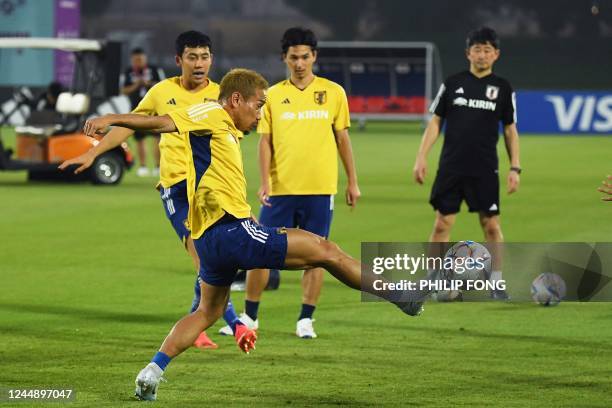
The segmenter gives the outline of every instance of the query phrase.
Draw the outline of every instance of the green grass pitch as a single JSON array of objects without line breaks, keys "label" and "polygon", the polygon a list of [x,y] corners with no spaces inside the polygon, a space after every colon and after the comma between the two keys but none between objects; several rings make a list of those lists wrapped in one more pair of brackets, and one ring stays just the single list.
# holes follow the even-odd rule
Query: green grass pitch
[{"label": "green grass pitch", "polygon": [[[260,311],[260,336],[256,351],[247,356],[239,352],[232,339],[215,335],[220,323],[208,331],[221,348],[213,351],[191,349],[173,361],[166,372],[168,382],[160,385],[158,405],[166,407],[249,405],[258,406],[310,406],[607,407],[612,389],[612,309],[605,303],[565,303],[550,309],[527,303],[497,303],[427,304],[424,315],[410,319],[388,304],[361,303],[359,295],[327,277],[316,316],[319,339],[304,342],[293,335],[301,297],[298,272],[283,272],[280,291],[265,293]],[[1,173],[0,181],[0,388],[70,387],[77,391],[77,400],[69,406],[111,407],[136,405],[132,398],[134,376],[149,361],[173,323],[186,312],[191,302],[194,273],[190,262],[165,217],[152,179],[139,179],[131,171],[119,186],[107,188],[81,184],[27,183],[25,173]],[[521,138],[522,185],[517,195],[502,195],[502,226],[507,242],[609,241],[612,236],[612,204],[601,202],[595,189],[610,169],[612,138],[532,136]],[[420,188],[412,180],[412,168],[422,129],[417,124],[370,124],[364,133],[354,129],[352,136],[363,198],[354,212],[342,204],[343,178],[336,202],[332,238],[353,255],[359,256],[360,241],[425,241],[429,235],[434,215],[427,202],[441,144],[439,140],[429,159],[430,167],[426,186]],[[254,207],[257,186],[256,137],[247,136],[242,144],[251,202]],[[475,215],[462,212],[451,238],[480,240],[482,235]],[[508,163],[500,142],[503,189]],[[243,293],[232,296],[241,309]],[[19,407],[39,404],[18,403]]]}]

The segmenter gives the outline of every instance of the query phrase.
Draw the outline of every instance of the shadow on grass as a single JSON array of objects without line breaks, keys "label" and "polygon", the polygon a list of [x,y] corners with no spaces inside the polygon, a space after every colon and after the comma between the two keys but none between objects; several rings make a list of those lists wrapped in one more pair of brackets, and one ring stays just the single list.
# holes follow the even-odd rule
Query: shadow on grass
[{"label": "shadow on grass", "polygon": [[112,311],[64,306],[41,305],[20,303],[0,303],[0,310],[10,311],[14,313],[20,313],[50,315],[64,316],[81,320],[92,321],[90,320],[101,321],[148,324],[155,323],[162,323],[166,324],[174,322],[183,315],[179,313],[175,314],[156,314],[156,315],[141,313],[117,312]]},{"label": "shadow on grass", "polygon": [[119,190],[124,191],[155,191],[150,185],[136,184],[123,181],[116,185],[95,185],[88,181],[65,182],[61,181],[50,181],[44,182],[21,180],[0,180],[0,188],[4,187],[30,189],[34,188],[39,189],[53,189],[62,188],[66,189],[89,188],[98,191],[115,191]]},{"label": "shadow on grass", "polygon": [[[403,325],[398,323],[393,325],[373,322],[368,324],[368,330],[373,331],[396,332],[397,335],[406,335],[411,332],[425,334],[429,337],[436,336],[445,336],[480,339],[487,339],[505,341],[512,341],[521,342],[521,344],[538,343],[557,346],[563,348],[570,346],[583,348],[588,350],[599,349],[608,349],[612,346],[612,342],[605,339],[598,341],[594,341],[582,339],[574,339],[570,337],[560,337],[540,335],[531,335],[512,333],[491,332],[467,327],[459,327],[455,325],[451,328],[441,328]],[[352,327],[352,322],[339,319],[332,322],[338,328],[346,327],[348,328]]]},{"label": "shadow on grass", "polygon": [[[581,379],[578,372],[575,377],[569,378],[565,378],[557,376],[544,376],[540,374],[530,374],[523,372],[519,374],[511,374],[506,372],[492,371],[490,369],[489,373],[493,378],[497,378],[501,382],[505,382],[519,385],[532,386],[537,383],[538,388],[549,390],[557,388],[569,388],[573,389],[577,392],[599,392],[609,394],[610,390],[610,384],[608,379],[603,375],[599,375],[599,380]],[[593,405],[596,406],[610,406],[602,401],[603,405]]]},{"label": "shadow on grass", "polygon": [[[380,402],[376,403],[346,395],[335,395],[328,392],[320,393],[312,392],[313,390],[301,392],[292,392],[283,387],[279,387],[277,383],[275,386],[261,387],[256,393],[241,395],[240,396],[234,395],[229,402],[230,405],[251,405],[253,401],[257,401],[256,405],[265,406],[287,406],[322,407],[333,406],[368,407],[381,406]],[[217,404],[220,406],[228,404],[227,396],[209,395],[207,399],[207,405],[216,406]],[[163,393],[161,393],[159,398],[163,401]],[[178,403],[175,399],[172,403]],[[203,404],[200,400],[199,405]]]}]

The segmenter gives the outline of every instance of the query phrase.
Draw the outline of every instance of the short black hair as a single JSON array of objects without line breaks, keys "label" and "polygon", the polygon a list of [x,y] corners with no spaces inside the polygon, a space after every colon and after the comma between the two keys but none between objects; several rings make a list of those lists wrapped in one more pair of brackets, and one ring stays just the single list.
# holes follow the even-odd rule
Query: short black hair
[{"label": "short black hair", "polygon": [[312,30],[299,27],[293,27],[286,30],[281,40],[282,52],[285,55],[288,51],[289,47],[293,46],[304,45],[310,46],[314,52],[317,48],[317,39],[315,35]]},{"label": "short black hair", "polygon": [[180,57],[183,53],[185,48],[187,47],[190,48],[207,47],[212,54],[212,45],[211,40],[208,35],[198,31],[191,30],[189,31],[183,32],[176,37],[175,43],[176,55]]},{"label": "short black hair", "polygon": [[496,32],[492,28],[488,27],[482,27],[477,29],[470,32],[467,37],[466,42],[466,48],[470,48],[472,46],[476,44],[486,44],[488,43],[495,48],[499,50],[500,41]]},{"label": "short black hair", "polygon": [[145,54],[144,49],[140,47],[136,47],[131,50],[131,55],[134,55]]}]

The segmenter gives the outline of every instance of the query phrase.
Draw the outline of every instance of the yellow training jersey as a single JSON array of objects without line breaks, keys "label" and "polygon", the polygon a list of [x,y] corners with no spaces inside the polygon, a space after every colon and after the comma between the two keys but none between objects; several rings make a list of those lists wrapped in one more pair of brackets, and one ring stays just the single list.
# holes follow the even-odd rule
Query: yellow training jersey
[{"label": "yellow training jersey", "polygon": [[[161,116],[179,108],[185,107],[211,100],[217,100],[219,95],[219,85],[209,80],[209,84],[204,88],[196,92],[192,92],[184,88],[181,83],[179,76],[163,80],[151,88],[133,112],[152,116],[156,115]],[[184,139],[178,132],[162,134],[159,146],[160,150],[160,183],[165,189],[187,178],[187,165]]]},{"label": "yellow training jersey", "polygon": [[246,184],[239,140],[244,136],[235,126],[229,114],[217,102],[209,102],[180,109],[169,113],[177,128],[185,139],[187,167],[187,185],[189,205],[189,223],[193,239],[199,238],[205,230],[228,213],[237,218],[249,218],[252,212],[246,197]]},{"label": "yellow training jersey", "polygon": [[341,86],[324,78],[316,77],[304,90],[300,90],[288,80],[277,83],[268,90],[267,99],[257,131],[261,134],[267,133],[271,135],[273,151],[270,171],[271,183],[271,195],[292,195],[335,194],[337,190],[338,167],[337,158],[337,147],[333,130],[341,130],[350,127],[350,118],[346,94]]}]

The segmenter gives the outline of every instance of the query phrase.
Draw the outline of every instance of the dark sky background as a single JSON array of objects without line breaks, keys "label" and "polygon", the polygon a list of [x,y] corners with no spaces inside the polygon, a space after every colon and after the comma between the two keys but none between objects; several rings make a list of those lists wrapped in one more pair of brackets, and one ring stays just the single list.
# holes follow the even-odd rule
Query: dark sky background
[{"label": "dark sky background", "polygon": [[171,3],[144,0],[118,1],[82,0],[83,34],[89,37],[120,39],[126,41],[126,48],[145,45],[154,61],[172,70],[171,39],[180,31],[194,28],[208,33],[213,39],[217,59],[215,68],[220,70],[236,64],[248,66],[260,63],[262,71],[274,66],[274,75],[282,75],[282,64],[278,64],[279,40],[283,30],[293,25],[312,26],[322,40],[411,41],[433,41],[440,51],[444,76],[467,67],[464,52],[466,34],[475,27],[489,25],[500,34],[502,55],[496,67],[497,72],[511,79],[516,88],[551,89],[612,89],[612,5],[609,0],[361,0],[176,0]]}]

